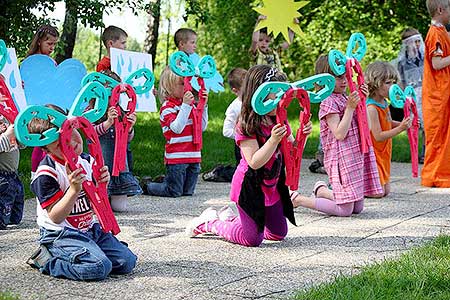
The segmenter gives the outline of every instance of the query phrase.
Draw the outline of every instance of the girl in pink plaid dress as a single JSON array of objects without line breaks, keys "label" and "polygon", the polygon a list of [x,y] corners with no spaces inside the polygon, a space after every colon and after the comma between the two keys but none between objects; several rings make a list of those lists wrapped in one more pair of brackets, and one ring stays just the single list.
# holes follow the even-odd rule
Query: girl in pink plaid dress
[{"label": "girl in pink plaid dress", "polygon": [[[383,191],[380,184],[375,155],[372,146],[369,147],[369,153],[362,154],[357,118],[355,110],[360,99],[356,91],[346,96],[347,82],[345,75],[335,76],[336,84],[333,93],[321,103],[319,112],[320,126],[320,137],[324,152],[324,166],[327,172],[332,189],[329,189],[326,183],[322,181],[316,183],[313,190],[315,198],[311,201],[307,197],[300,199],[300,205],[320,211],[330,215],[339,216],[349,216],[360,213],[363,209],[364,197],[383,197]],[[328,57],[323,55],[316,61],[316,72],[333,74],[328,64]],[[366,83],[360,87],[364,94],[368,94],[368,89]]]}]

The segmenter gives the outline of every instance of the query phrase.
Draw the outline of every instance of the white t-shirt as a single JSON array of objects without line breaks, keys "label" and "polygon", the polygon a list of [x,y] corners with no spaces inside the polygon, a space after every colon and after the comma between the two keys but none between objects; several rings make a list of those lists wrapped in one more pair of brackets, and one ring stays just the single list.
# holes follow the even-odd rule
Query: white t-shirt
[{"label": "white t-shirt", "polygon": [[[49,230],[61,230],[66,227],[85,232],[90,229],[97,220],[85,192],[81,190],[72,210],[67,218],[62,222],[58,224],[54,223],[49,217],[46,208],[60,200],[64,195],[70,186],[66,171],[65,165],[64,165],[47,155],[41,162],[31,183],[31,189],[36,196],[37,202],[37,222],[38,226],[43,227]],[[92,175],[92,169],[93,157],[83,153],[78,157],[78,164],[82,165],[86,172],[86,179],[91,181]]]},{"label": "white t-shirt", "polygon": [[223,126],[223,135],[226,137],[234,139],[235,135],[235,129],[238,117],[239,117],[241,110],[242,105],[242,101],[238,98],[237,98],[231,102],[226,111],[225,114],[226,115]]}]

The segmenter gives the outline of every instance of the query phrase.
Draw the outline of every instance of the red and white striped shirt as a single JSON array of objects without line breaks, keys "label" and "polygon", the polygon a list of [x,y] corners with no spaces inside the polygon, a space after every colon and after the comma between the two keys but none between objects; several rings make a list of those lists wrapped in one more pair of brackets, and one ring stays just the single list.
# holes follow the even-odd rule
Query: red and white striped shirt
[{"label": "red and white striped shirt", "polygon": [[[166,140],[164,159],[165,164],[201,163],[201,150],[195,148],[193,141],[193,121],[192,110],[194,104],[190,105],[183,103],[181,99],[167,98],[165,102],[162,105],[160,111],[160,122],[163,134]],[[205,106],[202,117],[202,130],[203,132],[206,128],[208,120],[207,107]]]}]

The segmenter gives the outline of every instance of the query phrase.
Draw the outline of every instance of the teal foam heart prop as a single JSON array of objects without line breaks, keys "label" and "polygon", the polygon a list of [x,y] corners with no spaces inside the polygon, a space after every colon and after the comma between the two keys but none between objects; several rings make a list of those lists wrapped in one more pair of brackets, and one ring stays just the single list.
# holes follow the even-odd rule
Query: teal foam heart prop
[{"label": "teal foam heart prop", "polygon": [[25,59],[22,63],[20,69],[21,76],[24,83],[24,90],[28,105],[44,105],[49,103],[54,104],[66,109],[70,108],[74,100],[81,89],[81,83],[83,78],[87,73],[84,65],[79,61],[75,59],[67,59],[57,66],[53,59],[45,55],[37,54]]}]

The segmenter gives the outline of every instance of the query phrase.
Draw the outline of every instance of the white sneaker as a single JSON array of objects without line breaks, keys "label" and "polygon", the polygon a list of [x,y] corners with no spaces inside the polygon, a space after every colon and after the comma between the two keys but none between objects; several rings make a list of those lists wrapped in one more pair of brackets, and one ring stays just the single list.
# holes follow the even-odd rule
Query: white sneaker
[{"label": "white sneaker", "polygon": [[233,209],[228,206],[225,206],[221,208],[218,213],[218,217],[220,221],[232,221],[236,216],[233,210]]},{"label": "white sneaker", "polygon": [[[218,219],[217,211],[211,207],[205,209],[199,216],[190,221],[188,225],[185,230],[185,234],[190,237],[194,237],[200,234],[203,234],[209,232],[207,229],[208,225],[208,222],[213,221]],[[205,228],[199,228],[203,223]]]}]

